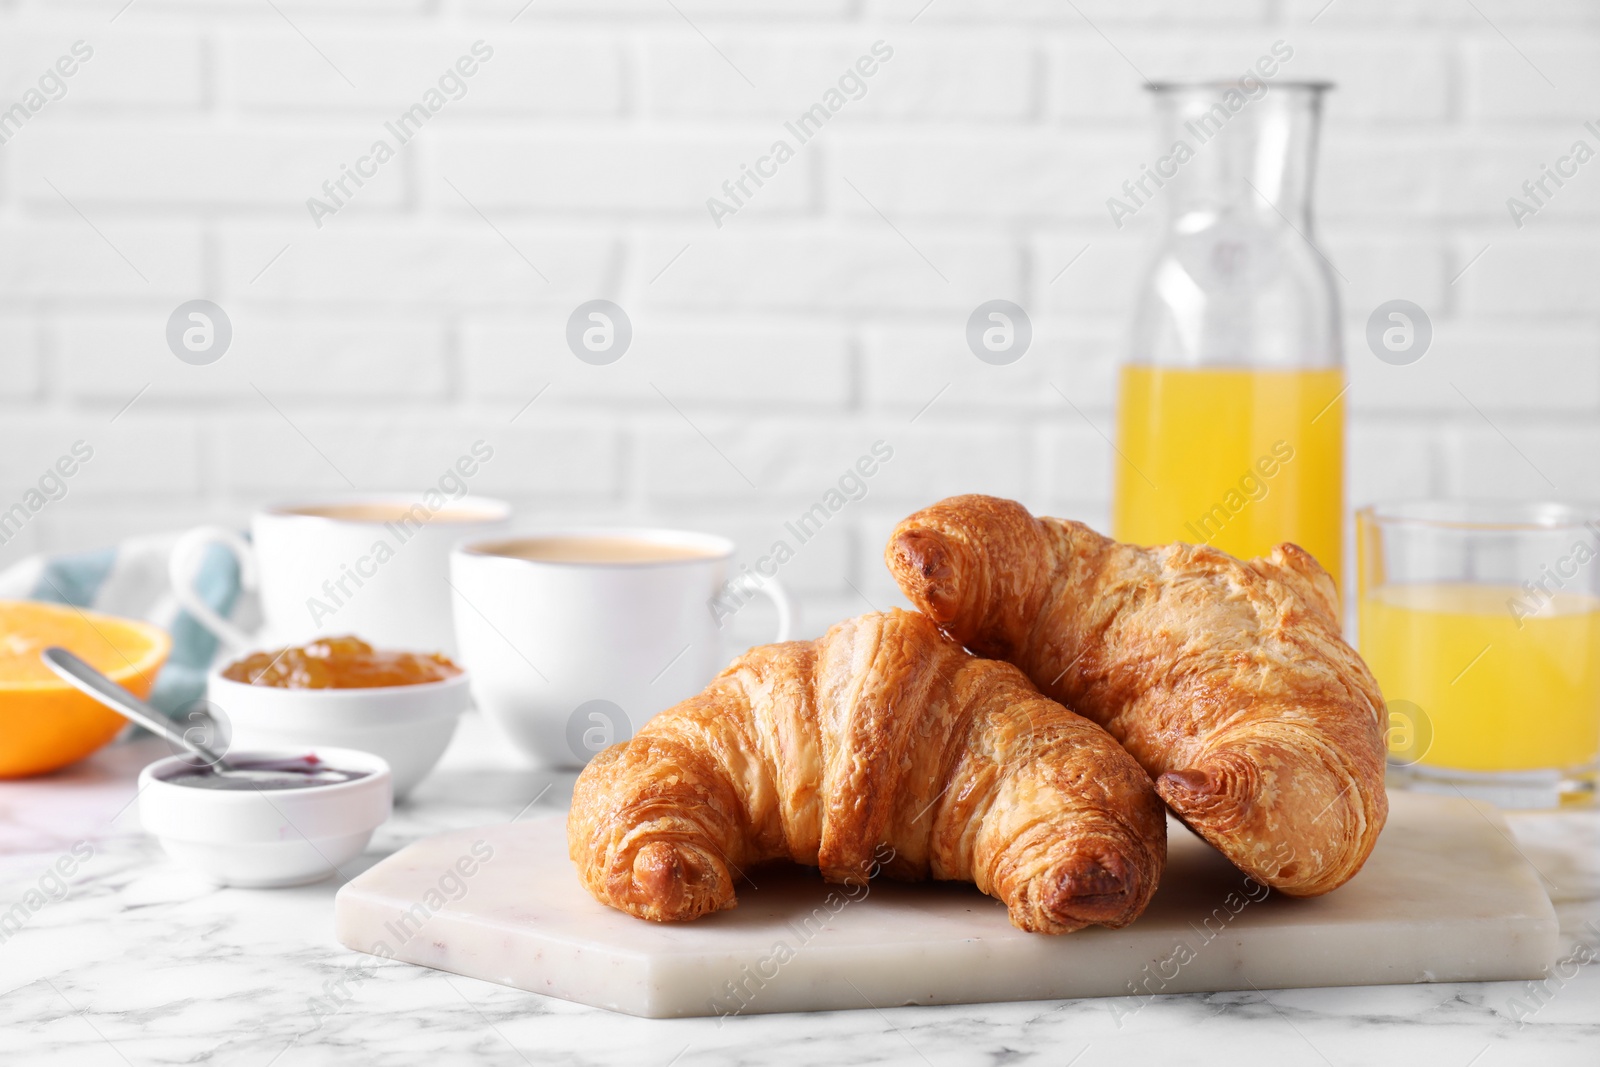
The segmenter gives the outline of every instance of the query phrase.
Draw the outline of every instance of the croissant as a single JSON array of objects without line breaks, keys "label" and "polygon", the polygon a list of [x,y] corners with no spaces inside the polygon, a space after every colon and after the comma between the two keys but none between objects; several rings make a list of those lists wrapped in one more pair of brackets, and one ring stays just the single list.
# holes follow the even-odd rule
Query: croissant
[{"label": "croissant", "polygon": [[1016,667],[970,656],[923,615],[896,610],[841,622],[815,642],[791,642],[754,648],[735,661],[700,694],[656,715],[631,740],[608,747],[587,765],[576,784],[568,822],[569,851],[583,885],[603,904],[654,921],[690,920],[736,905],[736,884],[752,866],[776,859],[817,866],[827,881],[858,885],[877,872],[902,880],[966,880],[1005,903],[1012,923],[1029,932],[1066,933],[1093,923],[1118,928],[1136,919],[1153,895],[1166,857],[1165,812],[1146,775],[1104,730],[1040,694]]},{"label": "croissant", "polygon": [[888,566],[907,597],[970,650],[1017,664],[1044,692],[1105,727],[1146,768],[1170,809],[1247,874],[1290,895],[1313,896],[1333,890],[1357,873],[1385,822],[1383,698],[1364,661],[1341,639],[1333,581],[1307,553],[1283,543],[1268,557],[1241,562],[1212,547],[1177,544],[1152,549],[1117,543],[1076,522],[1036,517],[1013,501],[973,495],[949,498],[902,521],[885,547]]}]

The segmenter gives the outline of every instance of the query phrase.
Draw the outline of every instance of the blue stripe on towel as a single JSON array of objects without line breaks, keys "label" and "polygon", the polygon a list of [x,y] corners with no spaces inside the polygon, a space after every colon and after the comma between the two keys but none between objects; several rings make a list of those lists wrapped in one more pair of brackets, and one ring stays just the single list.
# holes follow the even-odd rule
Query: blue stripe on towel
[{"label": "blue stripe on towel", "polygon": [[[218,640],[185,612],[179,612],[171,627],[173,650],[154,684],[148,702],[170,716],[176,715],[204,696],[206,675],[218,647]],[[110,548],[54,557],[44,565],[31,595],[31,599],[137,617],[152,607],[96,603],[100,591],[116,563],[118,550]],[[209,545],[195,579],[195,590],[200,598],[225,618],[230,616],[240,593],[238,563],[232,553],[218,545]]]},{"label": "blue stripe on towel", "polygon": [[[219,641],[186,612],[180,612],[171,628],[173,647],[168,662],[158,677],[149,701],[168,715],[174,715],[204,697],[207,672],[218,647]],[[240,591],[238,562],[231,552],[219,545],[208,545],[193,585],[199,598],[225,619],[230,616]]]},{"label": "blue stripe on towel", "polygon": [[33,599],[86,608],[92,608],[97,593],[115,563],[116,549],[108,548],[58,557],[48,561],[42,570],[32,595]]}]

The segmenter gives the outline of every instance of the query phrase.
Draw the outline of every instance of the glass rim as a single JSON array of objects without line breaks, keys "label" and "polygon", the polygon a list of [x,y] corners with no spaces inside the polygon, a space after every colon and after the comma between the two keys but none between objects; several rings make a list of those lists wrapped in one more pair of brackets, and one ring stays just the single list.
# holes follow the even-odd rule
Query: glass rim
[{"label": "glass rim", "polygon": [[1210,89],[1217,90],[1238,89],[1242,90],[1264,86],[1270,89],[1287,89],[1319,93],[1337,89],[1337,83],[1330,80],[1305,79],[1301,80],[1283,80],[1260,78],[1252,88],[1243,78],[1198,78],[1180,79],[1155,79],[1144,82],[1143,87],[1147,92],[1158,93]]},{"label": "glass rim", "polygon": [[1517,500],[1505,498],[1413,498],[1378,502],[1358,508],[1355,515],[1360,520],[1386,525],[1482,532],[1544,531],[1593,529],[1600,534],[1600,503],[1589,501],[1557,500]]}]

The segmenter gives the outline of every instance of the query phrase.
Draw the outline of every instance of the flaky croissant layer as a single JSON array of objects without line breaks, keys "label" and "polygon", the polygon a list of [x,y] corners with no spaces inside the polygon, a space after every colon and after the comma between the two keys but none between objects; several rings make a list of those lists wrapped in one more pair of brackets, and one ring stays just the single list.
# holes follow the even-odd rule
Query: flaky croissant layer
[{"label": "flaky croissant layer", "polygon": [[1019,503],[986,496],[959,496],[941,502],[902,521],[885,548],[887,565],[910,600],[971,651],[1015,663],[1045,692],[1107,728],[1145,768],[1174,812],[1253,878],[1293,895],[1323,894],[1353,877],[1370,853],[1385,820],[1383,698],[1364,662],[1340,637],[1334,583],[1308,554],[1288,543],[1265,558],[1241,562],[1213,548],[1180,544],[1148,549],[1115,542],[1076,522],[1033,516]]},{"label": "flaky croissant layer", "polygon": [[1159,880],[1166,849],[1164,811],[1148,777],[1105,731],[1044,696],[1013,666],[968,655],[922,614],[894,611],[841,622],[819,640],[757,647],[735,661],[704,692],[652,718],[635,738],[599,753],[578,778],[568,824],[569,851],[585,886],[602,902],[648,920],[689,920],[735,905],[737,881],[762,862],[781,859],[816,866],[830,882],[859,882],[879,870],[893,878],[966,880],[1005,903],[1013,923],[1024,930],[1062,934],[1092,924],[1123,926],[1144,910]]}]

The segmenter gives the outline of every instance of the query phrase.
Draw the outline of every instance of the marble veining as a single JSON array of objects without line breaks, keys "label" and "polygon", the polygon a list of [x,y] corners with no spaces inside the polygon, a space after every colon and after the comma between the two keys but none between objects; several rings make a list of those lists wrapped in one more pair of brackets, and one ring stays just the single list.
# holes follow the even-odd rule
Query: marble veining
[{"label": "marble veining", "polygon": [[599,904],[583,889],[569,858],[564,820],[557,816],[475,827],[417,841],[344,885],[335,901],[336,935],[348,947],[583,1003],[653,1018],[855,1008],[864,1000],[885,1005],[975,1003],[1021,999],[1132,995],[1132,1005],[1116,1005],[1119,1020],[1143,1008],[1154,994],[1421,981],[1538,978],[1556,958],[1557,920],[1537,874],[1516,849],[1498,812],[1459,797],[1395,794],[1383,836],[1358,878],[1335,894],[1303,901],[1270,894],[1174,819],[1169,826],[1167,863],[1160,888],[1139,921],[1121,931],[1090,929],[1057,939],[1016,930],[1002,906],[967,884],[881,882],[842,890],[788,867],[758,869],[740,881],[738,908],[687,924],[650,924]]},{"label": "marble veining", "polygon": [[[671,1020],[634,1018],[345,950],[334,940],[332,901],[339,880],[288,890],[218,889],[172,865],[139,827],[131,801],[137,768],[166,752],[149,741],[115,747],[70,772],[35,781],[0,783],[0,1064],[240,1064],[263,1065],[464,1063],[689,1064],[746,1067],[768,1064],[1124,1064],[1181,1054],[1186,1065],[1257,1063],[1316,1064],[1594,1064],[1600,1061],[1600,968],[1581,961],[1600,955],[1600,811],[1509,816],[1518,846],[1544,879],[1562,927],[1561,965],[1546,981],[1277,990],[1167,996],[882,1009]],[[351,877],[405,844],[435,832],[560,811],[570,794],[572,776],[520,769],[475,716],[467,717],[445,762],[343,873]],[[76,860],[69,876],[50,877],[63,855]]]}]

